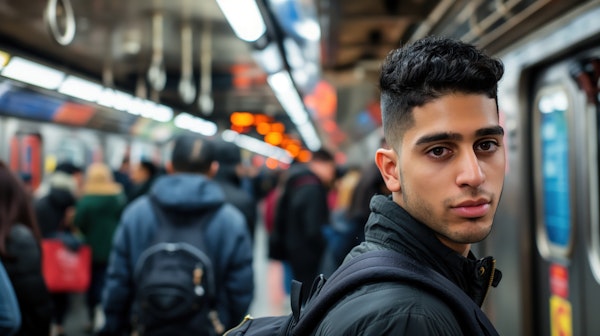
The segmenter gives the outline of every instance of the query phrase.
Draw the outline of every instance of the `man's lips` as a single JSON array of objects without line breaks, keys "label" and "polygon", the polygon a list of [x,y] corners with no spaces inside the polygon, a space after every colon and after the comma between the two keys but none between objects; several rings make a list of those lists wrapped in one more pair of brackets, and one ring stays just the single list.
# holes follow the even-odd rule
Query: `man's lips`
[{"label": "man's lips", "polygon": [[469,218],[476,218],[485,216],[489,211],[491,207],[490,205],[490,201],[486,199],[480,199],[476,200],[470,200],[462,202],[456,205],[451,207],[451,211],[457,215],[457,216]]}]

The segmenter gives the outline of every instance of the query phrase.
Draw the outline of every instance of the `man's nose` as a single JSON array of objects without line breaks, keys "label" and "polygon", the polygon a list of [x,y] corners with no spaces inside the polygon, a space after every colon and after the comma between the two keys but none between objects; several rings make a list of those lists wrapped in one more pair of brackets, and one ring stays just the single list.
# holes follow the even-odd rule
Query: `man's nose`
[{"label": "man's nose", "polygon": [[458,174],[456,178],[456,182],[458,186],[462,187],[463,186],[478,187],[485,182],[485,175],[481,166],[481,162],[475,153],[471,149],[470,151],[464,152],[464,154],[459,157],[458,168]]}]

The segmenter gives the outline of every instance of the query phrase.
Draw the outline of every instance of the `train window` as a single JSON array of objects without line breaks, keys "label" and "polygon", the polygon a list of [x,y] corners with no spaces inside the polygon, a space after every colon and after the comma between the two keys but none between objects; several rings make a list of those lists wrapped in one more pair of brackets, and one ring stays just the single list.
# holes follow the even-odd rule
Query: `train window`
[{"label": "train window", "polygon": [[573,238],[573,224],[571,212],[569,149],[569,100],[565,89],[561,87],[540,89],[536,101],[533,127],[537,131],[534,140],[534,152],[537,156],[534,173],[536,177],[536,189],[538,221],[537,226],[537,242],[540,252],[544,257],[566,259],[571,250]]}]

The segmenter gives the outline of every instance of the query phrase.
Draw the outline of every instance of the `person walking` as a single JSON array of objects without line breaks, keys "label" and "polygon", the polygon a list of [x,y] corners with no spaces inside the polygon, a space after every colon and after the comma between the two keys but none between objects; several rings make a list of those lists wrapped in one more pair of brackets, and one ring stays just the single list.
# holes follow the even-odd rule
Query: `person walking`
[{"label": "person walking", "polygon": [[253,195],[249,194],[242,186],[242,176],[239,174],[242,169],[242,164],[240,148],[231,142],[221,141],[216,143],[218,155],[217,160],[219,164],[219,168],[215,178],[225,193],[226,200],[240,210],[244,215],[252,241],[254,241],[255,228],[256,224],[258,207]]},{"label": "person walking", "polygon": [[[324,229],[330,220],[330,211],[328,201],[328,191],[336,176],[336,166],[333,155],[324,148],[313,153],[310,161],[306,164],[295,164],[286,172],[287,176],[277,204],[275,216],[275,231],[271,233],[282,237],[282,248],[285,254],[280,258],[289,262],[294,279],[309,287],[319,270],[320,265],[326,246],[326,240],[324,234]],[[308,291],[304,291],[302,299],[304,302],[308,297]]]},{"label": "person walking", "polygon": [[[384,132],[388,147],[376,150],[375,161],[392,196],[375,195],[370,201],[371,213],[365,228],[365,241],[351,250],[344,263],[370,251],[393,251],[425,274],[440,275],[452,293],[464,296],[464,300],[450,301],[424,288],[432,279],[418,275],[414,282],[381,282],[364,285],[346,296],[327,313],[316,330],[316,335],[497,335],[496,330],[480,308],[491,286],[497,286],[501,276],[492,257],[477,259],[471,250],[471,244],[484,240],[490,233],[503,186],[505,171],[504,131],[499,122],[497,85],[503,74],[503,64],[469,44],[441,37],[426,37],[389,53],[382,66],[380,78],[381,104]],[[479,329],[467,331],[467,325]]]},{"label": "person walking", "polygon": [[[108,269],[102,304],[105,317],[105,324],[98,335],[121,335],[132,328],[131,320],[141,309],[135,304],[136,286],[134,279],[134,268],[140,256],[152,243],[159,226],[155,205],[160,206],[164,217],[187,219],[194,218],[203,219],[207,212],[212,216],[202,227],[206,252],[210,256],[215,277],[217,314],[222,326],[228,329],[238,323],[248,311],[254,292],[252,245],[243,215],[237,208],[226,202],[225,196],[220,186],[212,178],[219,167],[215,159],[214,143],[210,140],[184,134],[175,139],[172,151],[171,162],[167,164],[168,174],[158,178],[147,195],[141,196],[128,206],[123,213],[114,238]],[[177,331],[169,334],[187,335],[184,331],[186,325],[182,323],[175,325]],[[204,275],[198,272],[199,278]],[[200,293],[204,292],[200,287]]]},{"label": "person walking", "polygon": [[119,222],[121,214],[126,204],[126,197],[122,190],[122,186],[113,180],[113,173],[105,163],[93,163],[86,170],[82,197],[77,201],[73,223],[83,236],[86,243],[91,247],[92,255],[91,281],[86,296],[89,324],[86,328],[90,331],[94,329],[96,312],[96,308],[100,302],[110,252],[112,245],[113,236]]},{"label": "person walking", "polygon": [[158,168],[151,160],[143,159],[138,163],[134,165],[130,173],[130,181],[131,183],[128,188],[129,191],[127,195],[129,204],[139,197],[146,194],[150,190],[152,186],[159,174],[157,173],[159,172]]},{"label": "person walking", "polygon": [[[80,167],[68,162],[63,162],[58,164],[55,170],[49,175],[45,184],[46,189],[42,197],[34,199],[34,208],[38,225],[43,239],[59,239],[72,249],[75,250],[82,244],[73,231],[72,220],[76,203],[79,196],[82,177],[79,176],[82,174]],[[67,314],[71,305],[71,297],[73,293],[67,292],[51,292],[51,296],[53,305],[53,325],[54,333],[58,335],[64,335],[64,325]]]}]

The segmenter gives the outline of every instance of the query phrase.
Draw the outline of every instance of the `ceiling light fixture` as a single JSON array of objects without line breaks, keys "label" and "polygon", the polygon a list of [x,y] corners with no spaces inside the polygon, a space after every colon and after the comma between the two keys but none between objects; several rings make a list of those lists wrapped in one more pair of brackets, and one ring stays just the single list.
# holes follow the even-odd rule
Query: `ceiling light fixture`
[{"label": "ceiling light fixture", "polygon": [[313,151],[318,150],[322,145],[317,133],[312,124],[303,102],[291,79],[290,74],[286,71],[281,71],[268,77],[267,80],[275,95],[285,111],[289,116],[291,120],[296,126],[308,148]]},{"label": "ceiling light fixture", "polygon": [[216,0],[223,13],[238,38],[248,42],[254,42],[266,33],[266,25],[255,0]]},{"label": "ceiling light fixture", "polygon": [[212,122],[192,115],[187,113],[179,113],[174,119],[174,125],[179,128],[188,130],[206,136],[212,136],[216,134],[218,130],[218,128],[216,124]]},{"label": "ceiling light fixture", "polygon": [[292,157],[287,151],[279,147],[271,145],[267,143],[247,135],[241,134],[231,130],[224,130],[221,135],[223,140],[237,144],[237,146],[266,157],[275,159],[283,163],[288,164],[292,163]]},{"label": "ceiling light fixture", "polygon": [[84,79],[75,76],[69,75],[61,84],[59,88],[58,87],[58,92],[76,98],[84,100],[91,102],[96,102],[100,98],[102,94],[103,88],[100,84],[94,83]]},{"label": "ceiling light fixture", "polygon": [[1,72],[2,76],[29,84],[47,89],[54,90],[58,88],[65,77],[65,73],[61,71],[27,60],[15,55]]}]

